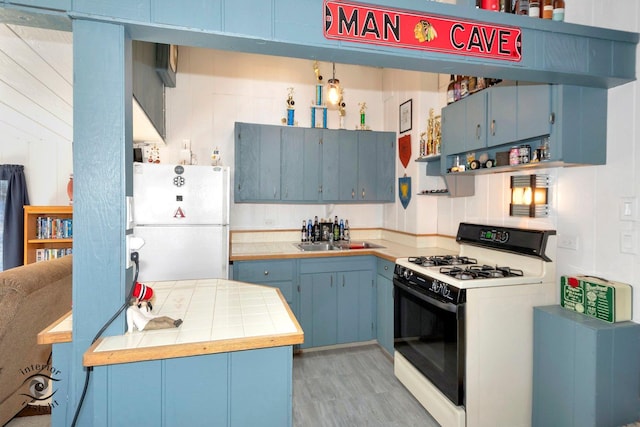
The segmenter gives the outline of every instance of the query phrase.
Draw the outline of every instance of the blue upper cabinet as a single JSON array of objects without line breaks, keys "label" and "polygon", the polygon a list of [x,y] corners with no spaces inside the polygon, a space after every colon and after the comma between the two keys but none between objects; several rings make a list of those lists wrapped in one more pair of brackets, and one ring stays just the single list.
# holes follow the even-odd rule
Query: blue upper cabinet
[{"label": "blue upper cabinet", "polygon": [[236,123],[235,146],[235,202],[280,203],[393,203],[395,198],[394,185],[395,171],[393,167],[395,148],[395,134],[391,132],[352,131]]},{"label": "blue upper cabinet", "polygon": [[258,202],[279,202],[281,197],[280,174],[280,153],[281,127],[277,126],[236,123],[235,128],[235,173],[234,198],[236,203],[249,201]]},{"label": "blue upper cabinet", "polygon": [[[467,170],[459,173],[487,173],[513,170],[522,167],[549,167],[571,165],[597,165],[606,163],[607,89],[576,86],[503,82],[445,107],[442,113],[442,148],[444,161],[441,162],[442,174],[446,173],[453,166],[466,164]],[[501,153],[507,153],[513,146],[528,145],[532,151],[542,146],[547,140],[549,144],[550,158],[545,161],[512,166],[498,162]],[[477,159],[484,154],[497,161],[491,169],[482,168],[470,172],[467,160],[471,158]],[[489,106],[483,110],[480,105]]]}]

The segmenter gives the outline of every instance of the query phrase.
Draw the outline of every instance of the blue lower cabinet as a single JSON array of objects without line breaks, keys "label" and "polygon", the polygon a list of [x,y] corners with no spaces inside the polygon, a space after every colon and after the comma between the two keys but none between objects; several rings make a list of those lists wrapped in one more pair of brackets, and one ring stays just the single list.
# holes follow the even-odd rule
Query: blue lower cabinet
[{"label": "blue lower cabinet", "polygon": [[375,284],[374,279],[375,257],[362,256],[348,259],[324,258],[300,261],[300,315],[299,320],[305,333],[305,341],[301,348],[318,347],[346,343],[367,341],[375,338]]},{"label": "blue lower cabinet", "polygon": [[123,426],[134,425],[138,427],[177,426],[222,426],[235,427],[252,426],[279,427],[292,425],[292,346],[283,346],[262,349],[130,363],[95,367],[92,379],[94,426]]},{"label": "blue lower cabinet", "polygon": [[395,263],[380,259],[378,261],[376,282],[377,316],[377,332],[376,337],[379,343],[389,354],[393,355],[394,351],[394,316],[393,293],[393,284],[392,280]]},{"label": "blue lower cabinet", "polygon": [[635,423],[640,417],[640,395],[639,391],[640,377],[640,324],[628,321],[612,324],[556,306],[534,307],[534,325],[532,427],[562,426],[570,427],[601,426],[620,426]]},{"label": "blue lower cabinet", "polygon": [[276,260],[244,261],[235,261],[233,265],[233,274],[234,280],[279,288],[295,316],[298,317],[298,309],[297,294],[294,290],[294,281],[296,264],[295,260],[288,259],[284,260]]}]

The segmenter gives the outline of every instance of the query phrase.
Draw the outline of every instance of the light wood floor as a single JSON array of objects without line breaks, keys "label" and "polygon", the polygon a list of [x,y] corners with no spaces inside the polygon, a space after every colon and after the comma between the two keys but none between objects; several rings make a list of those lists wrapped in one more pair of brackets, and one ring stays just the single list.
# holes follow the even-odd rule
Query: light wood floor
[{"label": "light wood floor", "polygon": [[363,346],[307,352],[295,355],[293,361],[293,427],[371,426],[398,427],[415,426],[436,427],[440,426],[394,376],[392,360],[376,343]]}]

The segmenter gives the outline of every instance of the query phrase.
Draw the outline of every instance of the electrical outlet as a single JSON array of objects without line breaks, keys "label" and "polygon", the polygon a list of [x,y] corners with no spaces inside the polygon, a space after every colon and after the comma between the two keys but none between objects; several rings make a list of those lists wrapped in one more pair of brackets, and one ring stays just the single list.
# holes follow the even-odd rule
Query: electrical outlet
[{"label": "electrical outlet", "polygon": [[131,235],[126,235],[125,252],[125,261],[126,269],[131,268],[133,265],[131,259]]},{"label": "electrical outlet", "polygon": [[574,235],[558,235],[557,242],[557,246],[560,248],[570,249],[573,250],[577,250],[578,242],[578,237]]}]

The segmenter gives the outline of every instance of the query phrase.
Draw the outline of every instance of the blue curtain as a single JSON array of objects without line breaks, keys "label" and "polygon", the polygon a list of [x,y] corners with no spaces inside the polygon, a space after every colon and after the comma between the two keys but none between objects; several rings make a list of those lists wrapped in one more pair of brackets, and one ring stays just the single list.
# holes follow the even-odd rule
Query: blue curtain
[{"label": "blue curtain", "polygon": [[7,181],[7,191],[4,203],[3,240],[2,238],[3,250],[3,261],[2,266],[4,270],[18,266],[23,265],[24,257],[24,211],[23,206],[29,204],[27,188],[24,172],[24,167],[21,165],[0,165],[0,180]]}]

